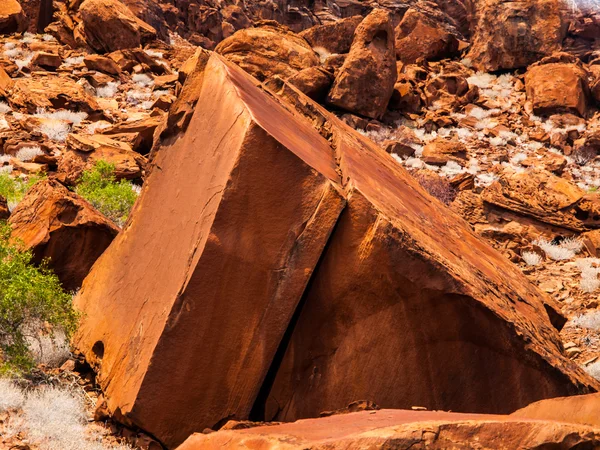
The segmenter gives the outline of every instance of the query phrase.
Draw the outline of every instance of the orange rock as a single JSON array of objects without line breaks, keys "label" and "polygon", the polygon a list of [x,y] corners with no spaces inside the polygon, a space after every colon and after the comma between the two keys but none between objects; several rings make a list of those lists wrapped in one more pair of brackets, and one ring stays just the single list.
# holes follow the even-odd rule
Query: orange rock
[{"label": "orange rock", "polygon": [[442,138],[438,138],[424,145],[422,156],[423,161],[428,164],[443,165],[450,161],[466,162],[467,149],[463,143],[456,141],[450,141]]},{"label": "orange rock", "polygon": [[[339,179],[328,143],[308,123],[291,116],[254,86],[256,81],[215,54],[207,66],[201,98],[186,134],[178,138],[173,145],[161,149],[132,216],[112,251],[106,252],[89,277],[75,303],[86,315],[75,344],[100,370],[98,380],[105,389],[109,410],[147,430],[171,447],[181,442],[198,427],[213,427],[228,416],[247,417],[281,339],[345,201],[335,186]],[[141,248],[146,257],[129,260]],[[146,280],[131,284],[130,275]],[[115,302],[117,294],[128,302]],[[136,269],[141,262],[146,269]]]},{"label": "orange rock", "polygon": [[588,99],[587,73],[578,64],[550,63],[531,66],[526,73],[525,78],[527,97],[533,104],[534,114],[547,115],[564,112],[576,113],[582,116],[586,114]]},{"label": "orange rock", "polygon": [[478,239],[463,220],[427,194],[391,156],[279,78],[269,84],[271,92],[221,56],[212,54],[199,80],[202,86],[195,111],[185,132],[167,140],[154,159],[154,166],[124,230],[94,266],[75,301],[84,318],[73,343],[95,368],[110,412],[124,422],[138,426],[173,448],[195,430],[219,427],[230,419],[242,420],[263,415],[291,420],[341,408],[360,398],[388,407],[419,405],[475,411],[511,411],[537,399],[596,390],[600,384],[562,355],[560,340],[543,306],[547,297],[536,289],[513,264]]},{"label": "orange rock", "polygon": [[600,394],[590,394],[577,396],[548,399],[533,403],[512,413],[511,417],[517,418],[543,420],[549,420],[587,425],[600,428]]},{"label": "orange rock", "polygon": [[364,448],[383,448],[389,450],[430,449],[439,450],[476,448],[482,450],[515,449],[532,450],[546,447],[567,450],[582,448],[595,448],[600,442],[600,429],[573,424],[521,419],[516,417],[423,411],[389,410],[360,412],[323,418],[302,420],[291,423],[215,432],[207,435],[196,433],[176,450],[210,450],[218,448],[223,450],[260,449],[302,450],[340,450]]},{"label": "orange rock", "polygon": [[543,57],[561,49],[561,45],[566,32],[561,11],[561,2],[554,0],[535,0],[507,2],[503,0],[484,0],[475,2],[476,6],[475,28],[472,39],[472,47],[467,56],[479,70],[489,72],[504,69],[525,68]]},{"label": "orange rock", "polygon": [[274,75],[278,75],[287,79],[303,69],[318,65],[319,61],[317,56],[305,40],[285,27],[274,22],[267,22],[267,24],[259,27],[240,30],[233,35],[222,41],[214,50],[230,61],[234,62],[255,77],[262,81]]},{"label": "orange rock", "polygon": [[0,3],[0,35],[26,31],[28,24],[28,20],[18,0],[2,0]]},{"label": "orange rock", "polygon": [[86,0],[80,5],[79,12],[82,22],[83,33],[91,47],[100,52],[111,52],[117,50],[139,47],[143,44],[150,41],[156,37],[156,31],[153,27],[136,17],[130,9],[118,0]]},{"label": "orange rock", "polygon": [[120,67],[110,58],[99,55],[87,55],[84,59],[84,63],[88,69],[102,72],[113,75],[119,75],[121,71]]},{"label": "orange rock", "polygon": [[66,290],[74,290],[80,287],[83,280],[96,260],[108,246],[119,231],[115,225],[96,210],[87,202],[54,180],[45,180],[39,182],[30,190],[12,213],[9,222],[12,228],[12,237],[22,242],[26,248],[31,249],[37,262],[50,257],[50,263]]},{"label": "orange rock", "polygon": [[381,9],[375,9],[361,23],[356,30],[350,51],[341,68],[337,71],[335,80],[327,98],[329,104],[357,114],[380,120],[385,112],[393,91],[397,75],[394,45],[394,36],[389,13]]},{"label": "orange rock", "polygon": [[459,41],[450,33],[444,29],[441,25],[431,18],[411,7],[405,14],[402,20],[395,29],[395,48],[398,60],[407,63],[414,63],[420,58],[427,60],[437,60],[454,56],[458,52],[459,46]]}]

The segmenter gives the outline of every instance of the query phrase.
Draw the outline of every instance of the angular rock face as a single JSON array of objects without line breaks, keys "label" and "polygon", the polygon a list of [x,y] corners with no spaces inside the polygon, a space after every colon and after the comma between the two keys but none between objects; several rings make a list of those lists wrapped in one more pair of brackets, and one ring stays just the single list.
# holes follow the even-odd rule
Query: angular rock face
[{"label": "angular rock face", "polygon": [[297,450],[340,450],[364,448],[382,448],[387,450],[434,449],[444,450],[461,448],[467,449],[476,448],[481,450],[554,448],[565,450],[584,448],[592,448],[600,443],[600,431],[596,428],[566,423],[538,421],[501,416],[422,411],[392,410],[360,412],[323,418],[302,420],[292,423],[205,434],[193,434],[178,450],[238,450],[251,448]]},{"label": "angular rock face", "polygon": [[0,3],[0,34],[7,34],[21,32],[26,30],[28,25],[28,20],[18,0],[2,0]]},{"label": "angular rock face", "polygon": [[270,81],[268,93],[241,70],[214,53],[200,68],[197,104],[186,131],[166,138],[127,225],[95,265],[75,302],[85,316],[73,344],[96,367],[110,413],[151,433],[170,447],[181,443],[191,432],[223,425],[227,420],[261,416],[291,420],[337,409],[357,399],[368,399],[387,407],[420,405],[469,411],[511,411],[539,398],[595,390],[599,384],[562,355],[559,339],[544,309],[545,297],[511,263],[480,241],[462,220],[427,194],[390,156],[279,78]]},{"label": "angular rock face", "polygon": [[286,79],[294,75],[303,69],[318,65],[319,61],[317,56],[305,40],[291,32],[285,27],[269,21],[268,25],[241,30],[223,41],[214,50],[230,61],[234,62],[261,81],[274,75],[278,75]]},{"label": "angular rock face", "polygon": [[350,52],[338,72],[333,85],[327,98],[327,102],[332,105],[361,115],[376,119],[381,118],[385,112],[393,91],[395,82],[397,78],[396,61],[394,46],[394,36],[389,13],[383,10],[378,9],[370,13],[357,28],[354,37]]},{"label": "angular rock face", "polygon": [[472,46],[468,56],[477,68],[486,72],[504,69],[512,69],[523,68],[556,51],[560,50],[563,39],[566,33],[566,29],[561,12],[562,2],[555,0],[523,0],[508,2],[501,0],[485,0],[477,2],[476,23],[472,41]]},{"label": "angular rock face", "polygon": [[575,113],[585,117],[588,100],[587,72],[579,65],[558,62],[535,65],[528,69],[525,78],[527,97],[533,104],[534,114],[545,115],[560,113]]},{"label": "angular rock face", "polygon": [[427,60],[436,60],[453,56],[457,53],[459,45],[458,40],[450,33],[433,20],[417,10],[411,8],[407,11],[402,20],[395,29],[395,48],[398,59],[405,63],[415,63],[419,58],[423,58]]},{"label": "angular rock face", "polygon": [[81,5],[79,12],[82,20],[83,32],[89,45],[97,51],[102,52],[111,52],[117,50],[137,47],[155,38],[156,34],[155,29],[136,17],[124,4],[117,0],[85,0]]},{"label": "angular rock face", "polygon": [[66,290],[74,290],[80,287],[83,280],[96,260],[109,245],[120,230],[78,195],[71,192],[55,180],[45,180],[36,184],[27,194],[10,216],[9,222],[12,228],[12,238],[22,241],[25,247],[32,250],[36,261],[40,262],[43,258],[50,258],[50,263]]},{"label": "angular rock face", "polygon": [[328,143],[308,124],[291,116],[253,86],[256,81],[215,55],[207,67],[199,104],[185,136],[157,154],[156,167],[145,184],[132,221],[89,276],[76,303],[87,314],[75,343],[94,362],[93,349],[102,343],[103,353],[98,380],[105,388],[109,407],[171,446],[182,441],[200,425],[211,428],[229,417],[247,417],[277,348],[345,200],[335,187],[339,179]]}]

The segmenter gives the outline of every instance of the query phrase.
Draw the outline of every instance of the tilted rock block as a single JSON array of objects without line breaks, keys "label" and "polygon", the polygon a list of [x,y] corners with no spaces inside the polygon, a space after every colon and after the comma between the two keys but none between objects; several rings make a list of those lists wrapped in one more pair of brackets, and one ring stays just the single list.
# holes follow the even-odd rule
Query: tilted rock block
[{"label": "tilted rock block", "polygon": [[89,203],[54,180],[42,180],[32,187],[10,216],[9,222],[12,228],[12,238],[21,242],[32,251],[37,263],[46,258],[50,258],[50,264],[66,289],[73,290],[78,288],[96,260],[109,245],[120,230],[117,226],[92,207]]},{"label": "tilted rock block", "polygon": [[0,35],[21,32],[27,30],[28,20],[18,0],[2,0],[0,3]]},{"label": "tilted rock block", "polygon": [[506,412],[545,397],[593,391],[599,384],[561,354],[560,340],[543,306],[547,299],[508,261],[477,238],[464,221],[431,197],[393,158],[285,82],[274,78],[267,88],[215,53],[205,64],[196,109],[186,130],[165,139],[128,224],[95,265],[75,302],[85,317],[73,344],[94,365],[110,411],[120,419],[141,427],[170,447],[181,443],[191,432],[221,426],[230,419],[260,418],[292,420],[342,408],[355,400],[370,400],[385,407],[423,406],[467,411]]},{"label": "tilted rock block", "polygon": [[291,116],[254,86],[255,80],[215,55],[207,65],[201,99],[185,135],[157,154],[156,165],[133,212],[133,218],[87,278],[76,304],[86,315],[74,343],[99,369],[99,382],[104,388],[110,410],[150,432],[170,447],[181,442],[198,427],[217,427],[229,418],[248,416],[279,344],[345,202],[338,188],[339,178],[329,144],[304,119]]}]

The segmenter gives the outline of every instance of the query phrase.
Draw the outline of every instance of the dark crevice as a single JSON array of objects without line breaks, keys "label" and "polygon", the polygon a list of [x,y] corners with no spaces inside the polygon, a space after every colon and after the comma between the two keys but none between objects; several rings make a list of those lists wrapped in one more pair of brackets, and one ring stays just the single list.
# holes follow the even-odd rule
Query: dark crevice
[{"label": "dark crevice", "polygon": [[284,358],[305,304],[307,300],[307,296],[314,282],[315,276],[319,273],[319,269],[328,251],[331,242],[336,232],[343,210],[342,209],[317,262],[300,300],[297,305],[272,361],[250,413],[249,420],[258,422],[273,421],[277,417],[265,417],[265,410],[267,401],[276,377]]}]

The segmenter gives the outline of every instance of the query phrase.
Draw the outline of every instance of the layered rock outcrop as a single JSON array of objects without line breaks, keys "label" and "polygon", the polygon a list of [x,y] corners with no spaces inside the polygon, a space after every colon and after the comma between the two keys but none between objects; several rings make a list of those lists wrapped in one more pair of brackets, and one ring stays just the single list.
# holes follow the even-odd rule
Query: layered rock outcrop
[{"label": "layered rock outcrop", "polygon": [[558,448],[562,450],[574,450],[585,446],[592,448],[600,444],[600,429],[567,423],[522,419],[505,416],[393,410],[382,410],[356,413],[323,418],[302,420],[293,423],[219,432],[206,435],[193,434],[178,450],[207,450],[217,448],[225,450],[238,450],[250,448],[295,450],[337,450],[357,448],[383,448],[391,450],[426,449],[475,448],[483,450],[512,449],[523,449]]},{"label": "layered rock outcrop", "polygon": [[271,80],[268,90],[217,54],[196,66],[204,75],[195,75],[197,104],[186,131],[166,137],[128,224],[94,266],[75,302],[85,316],[74,343],[97,370],[110,412],[121,420],[147,430],[170,447],[182,442],[192,431],[222,426],[229,419],[259,418],[293,420],[340,408],[355,400],[367,399],[386,407],[424,407],[483,412],[508,412],[538,399],[596,390],[599,384],[563,356],[560,341],[545,309],[553,303],[525,279],[518,269],[476,237],[465,222],[426,193],[388,154],[280,79]]}]

